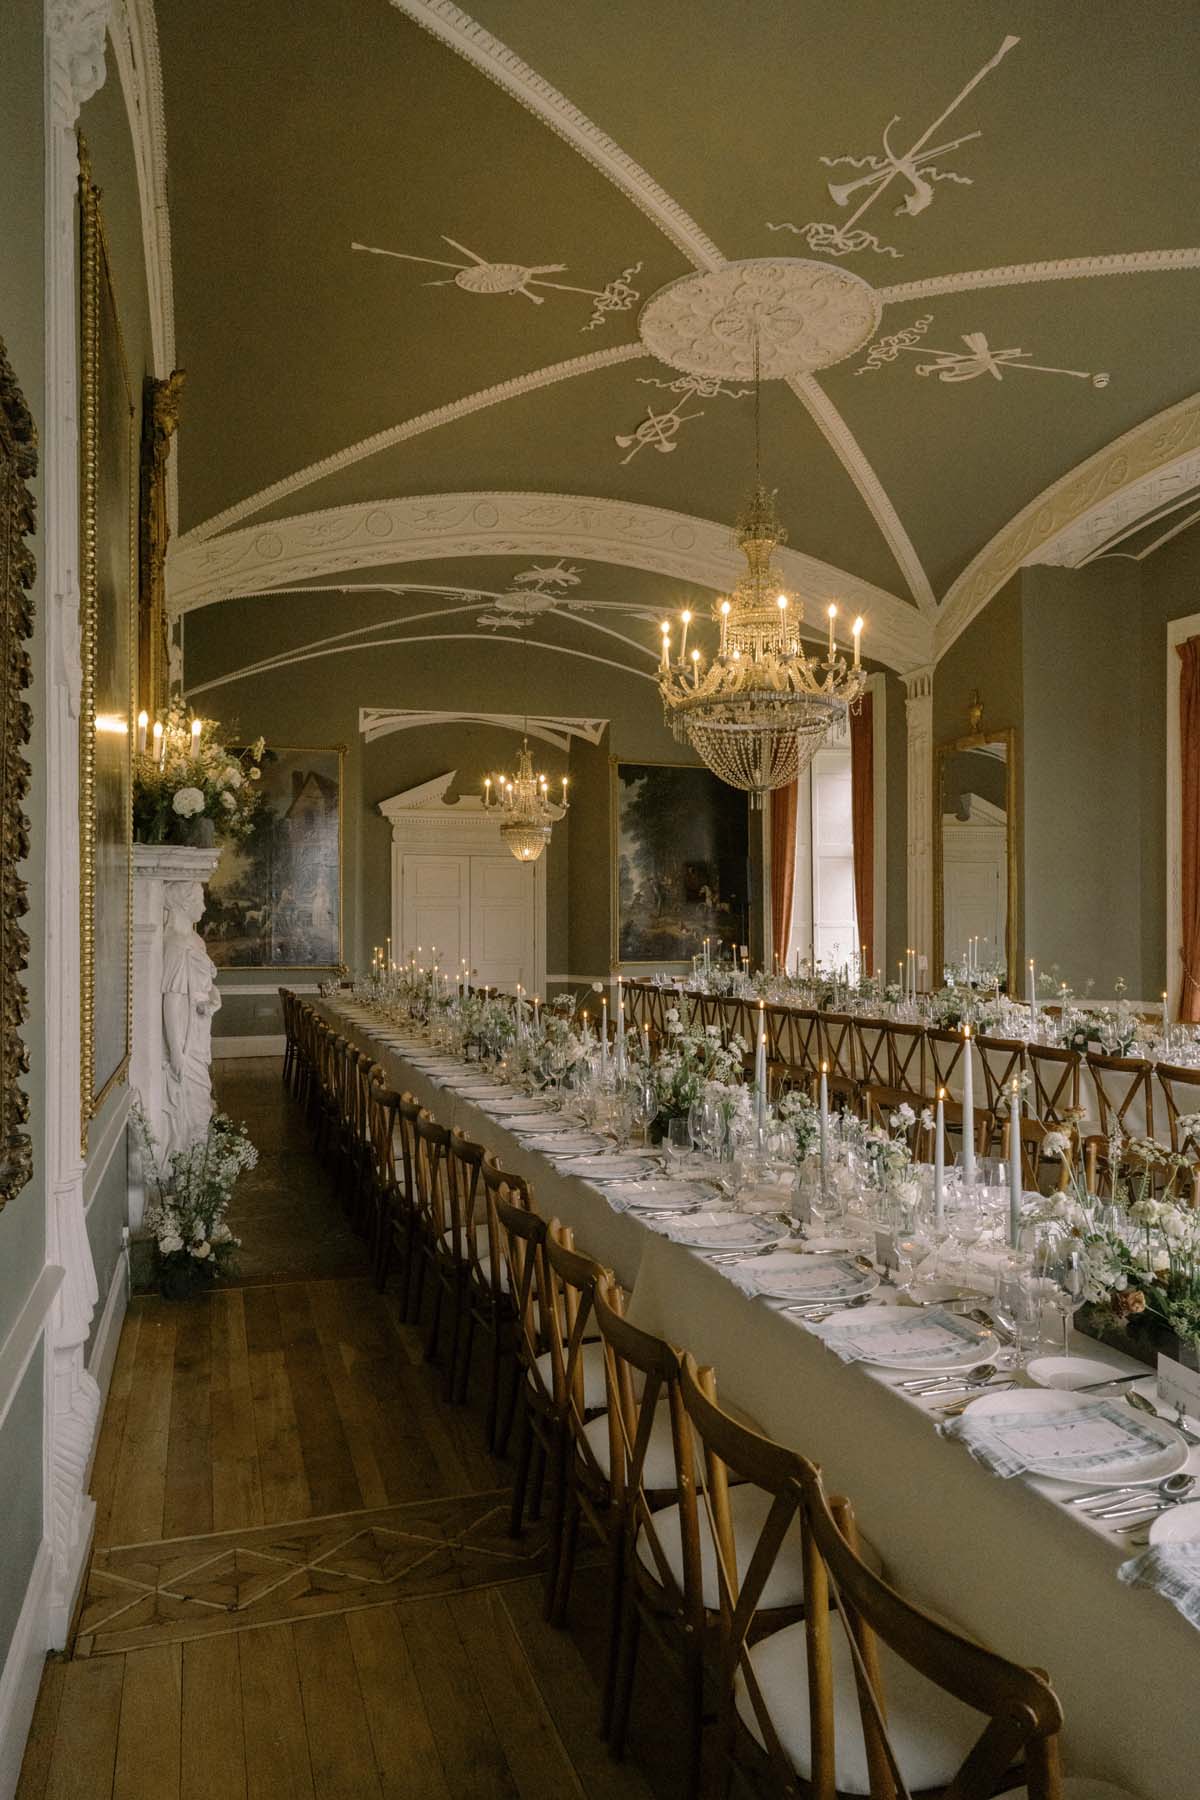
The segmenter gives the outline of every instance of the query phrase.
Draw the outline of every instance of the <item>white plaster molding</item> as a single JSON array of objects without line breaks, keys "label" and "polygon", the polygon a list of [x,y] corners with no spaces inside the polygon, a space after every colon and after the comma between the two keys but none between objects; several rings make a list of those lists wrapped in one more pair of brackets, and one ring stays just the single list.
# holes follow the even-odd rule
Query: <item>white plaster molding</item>
[{"label": "white plaster molding", "polygon": [[114,1366],[123,1322],[127,1309],[130,1285],[127,1255],[124,1251],[115,1262],[108,1292],[92,1341],[89,1370],[100,1392],[102,1406],[106,1400]]},{"label": "white plaster molding", "polygon": [[670,367],[706,380],[752,380],[758,358],[764,380],[796,376],[843,361],[872,338],[882,312],[875,289],[855,272],[807,258],[756,258],[727,263],[718,269],[683,276],[659,289],[643,307],[637,323],[640,337],[654,356]]},{"label": "white plaster molding", "polygon": [[109,20],[111,0],[45,0],[47,128],[62,127],[73,130],[82,107],[104,83],[106,77],[105,56],[105,35]]},{"label": "white plaster molding", "polygon": [[907,942],[919,958],[926,958],[926,971],[931,970],[933,909],[932,898],[933,666],[929,665],[905,675],[907,738]]},{"label": "white plaster molding", "polygon": [[[513,398],[622,362],[646,358],[650,354],[640,342],[612,347],[567,360],[475,392],[386,429],[300,469],[191,528],[171,545],[182,551],[212,537],[288,495],[407,440]],[[171,556],[168,552],[168,602],[173,615],[182,609],[173,590]]]},{"label": "white plaster molding", "polygon": [[450,0],[390,0],[394,7],[448,46],[512,96],[580,154],[639,208],[699,269],[718,268],[724,260],[720,252],[690,216],[640,166],[563,95]]},{"label": "white plaster molding", "polygon": [[1200,482],[1200,447],[1134,481],[1075,518],[1027,559],[1027,565],[1078,568],[1108,544],[1158,513],[1168,512],[1193,497]]},{"label": "white plaster molding", "polygon": [[882,305],[900,304],[951,293],[1058,281],[1200,268],[1200,248],[1183,248],[1044,261],[959,272],[895,284],[876,290]]},{"label": "white plaster molding", "polygon": [[982,608],[1021,566],[1039,561],[1038,553],[1076,520],[1152,474],[1181,462],[1200,448],[1200,395],[1191,395],[1123,434],[1043,491],[994,535],[947,591],[936,627],[936,659],[940,658]]},{"label": "white plaster molding", "polygon": [[129,122],[138,186],[149,309],[154,374],[162,379],[174,369],[175,346],[170,226],[167,184],[167,157],[161,67],[153,0],[113,0],[109,32]]},{"label": "white plaster molding", "polygon": [[907,583],[922,615],[932,619],[937,614],[937,603],[930,583],[914,547],[880,481],[841,415],[812,375],[792,378],[788,384],[803,404],[849,475],[880,530]]},{"label": "white plaster molding", "polygon": [[580,719],[557,716],[492,714],[483,712],[449,711],[361,707],[359,713],[359,731],[368,744],[390,734],[432,726],[463,723],[492,725],[533,737],[563,751],[569,750],[572,740],[577,738],[594,745],[599,743],[608,724],[608,719]]},{"label": "white plaster molding", "polygon": [[0,1673],[0,1800],[10,1800],[17,1790],[25,1745],[45,1665],[52,1561],[49,1543],[43,1537],[38,1548],[10,1643]]},{"label": "white plaster molding", "polygon": [[103,83],[108,0],[46,0],[45,287],[45,394],[42,408],[45,625],[48,681],[41,753],[46,776],[44,996],[46,1073],[43,1150],[47,1261],[65,1271],[47,1320],[44,1523],[51,1559],[48,1626],[50,1647],[64,1645],[96,1508],[85,1492],[86,1472],[100,1412],[99,1390],[84,1366],[84,1350],[99,1292],[84,1217],[80,1103],[79,703],[80,683],[78,320],[76,206],[79,169],[75,129],[80,107]]},{"label": "white plaster molding", "polygon": [[[727,525],[653,507],[594,497],[512,492],[481,492],[398,498],[335,508],[241,529],[211,542],[178,541],[167,551],[174,605],[178,612],[344,570],[465,556],[526,555],[577,556],[662,573],[724,592],[738,577],[740,560]],[[868,582],[789,547],[778,554],[787,584],[818,606],[834,596],[867,618],[867,653],[901,670],[929,661],[931,634],[927,621],[908,603]]]}]

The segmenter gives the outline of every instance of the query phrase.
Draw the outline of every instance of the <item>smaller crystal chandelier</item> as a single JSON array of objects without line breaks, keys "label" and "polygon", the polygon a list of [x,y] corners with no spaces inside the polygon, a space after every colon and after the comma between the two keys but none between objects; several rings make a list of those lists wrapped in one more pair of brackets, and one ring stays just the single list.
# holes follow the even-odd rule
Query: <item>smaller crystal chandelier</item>
[{"label": "smaller crystal chandelier", "polygon": [[684,610],[678,657],[671,660],[671,623],[663,621],[658,682],[665,718],[677,740],[688,743],[722,782],[749,791],[753,806],[761,806],[762,794],[795,781],[826,737],[863,693],[866,679],[860,660],[862,618],[853,622],[853,665],[835,644],[836,603],[827,606],[828,646],[826,656],[807,655],[799,639],[804,604],[783,586],[771,557],[786,535],[777,518],[774,498],[759,479],[759,387],[757,345],[755,359],[756,486],[737,520],[735,540],[748,562],[747,572],[713,612],[721,631],[717,654],[706,669],[699,649],[687,653],[687,631],[693,615]]},{"label": "smaller crystal chandelier", "polygon": [[502,839],[518,862],[536,862],[551,839],[552,827],[569,808],[567,794],[568,778],[563,775],[561,803],[550,801],[546,776],[534,773],[528,742],[525,736],[513,777],[487,775],[484,784],[483,804],[485,811],[497,809],[503,814],[499,828]]}]

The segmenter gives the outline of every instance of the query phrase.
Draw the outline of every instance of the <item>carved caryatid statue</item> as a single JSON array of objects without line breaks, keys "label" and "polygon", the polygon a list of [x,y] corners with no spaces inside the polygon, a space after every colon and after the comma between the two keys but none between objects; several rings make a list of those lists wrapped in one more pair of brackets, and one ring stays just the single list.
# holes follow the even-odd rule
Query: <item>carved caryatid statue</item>
[{"label": "carved caryatid statue", "polygon": [[204,912],[205,896],[200,882],[166,882],[163,893],[167,918],[163,941],[162,1016],[166,1064],[164,1075],[164,1109],[167,1132],[166,1155],[185,1148],[204,1135],[213,1111],[211,1080],[211,1019],[222,1003],[216,986],[216,970],[195,927]]}]

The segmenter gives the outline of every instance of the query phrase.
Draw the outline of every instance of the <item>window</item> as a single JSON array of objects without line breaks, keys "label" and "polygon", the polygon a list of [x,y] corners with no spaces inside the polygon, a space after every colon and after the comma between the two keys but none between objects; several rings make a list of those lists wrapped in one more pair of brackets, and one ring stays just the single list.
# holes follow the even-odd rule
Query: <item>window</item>
[{"label": "window", "polygon": [[841,732],[819,751],[800,781],[798,800],[795,877],[788,963],[809,960],[835,965],[846,964],[856,970],[859,942],[855,903],[851,786],[851,753],[849,731],[844,725]]}]

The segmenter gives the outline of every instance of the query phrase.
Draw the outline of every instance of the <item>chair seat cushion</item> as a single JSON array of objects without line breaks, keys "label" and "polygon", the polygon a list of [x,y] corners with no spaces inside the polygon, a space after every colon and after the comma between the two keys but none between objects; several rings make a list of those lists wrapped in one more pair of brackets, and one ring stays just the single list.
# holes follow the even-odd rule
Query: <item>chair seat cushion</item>
[{"label": "chair seat cushion", "polygon": [[[890,1741],[908,1789],[913,1792],[946,1786],[984,1730],[987,1717],[967,1707],[925,1679],[877,1640]],[[799,1622],[759,1641],[748,1652],[773,1725],[788,1759],[801,1778],[811,1778],[811,1746],[805,1625]],[[836,1754],[836,1786],[840,1794],[869,1795],[870,1785],[853,1662],[843,1625],[836,1616],[830,1619]],[[735,1678],[735,1704],[743,1723],[761,1745],[763,1740],[740,1667]]]},{"label": "chair seat cushion", "polygon": [[[477,1224],[474,1229],[476,1252],[477,1256],[482,1257],[488,1254],[488,1237],[486,1220]],[[440,1233],[440,1243],[451,1251],[455,1251],[455,1231],[452,1227]],[[458,1235],[460,1248],[465,1248],[466,1233],[461,1231]]]},{"label": "chair seat cushion", "polygon": [[[492,1278],[492,1267],[490,1255],[485,1251],[479,1255],[477,1267],[484,1286],[489,1288],[493,1287]],[[509,1270],[506,1262],[502,1259],[499,1270],[499,1288],[502,1293],[509,1294]]]},{"label": "chair seat cushion", "polygon": [[[676,1471],[669,1408],[661,1405],[656,1408],[644,1465],[643,1480],[646,1490],[672,1493],[676,1487]],[[611,1477],[607,1415],[603,1415],[585,1424],[584,1433],[603,1475]]]},{"label": "chair seat cushion", "polygon": [[[774,1499],[764,1490],[748,1482],[729,1489],[729,1509],[735,1544],[738,1577],[743,1579]],[[758,1603],[761,1610],[793,1606],[803,1603],[804,1589],[801,1529],[798,1518],[794,1518],[780,1547]],[[683,1588],[682,1529],[679,1507],[671,1506],[654,1513],[654,1530],[678,1587]],[[703,1604],[714,1611],[720,1603],[716,1560],[707,1510],[701,1501],[698,1512]],[[639,1537],[636,1555],[656,1580],[660,1578],[658,1566],[645,1529]],[[862,1557],[877,1571],[881,1566],[876,1552],[865,1540],[861,1542]]]},{"label": "chair seat cushion", "polygon": [[[597,1411],[604,1408],[607,1401],[603,1347],[598,1341],[583,1342],[580,1355],[583,1376],[584,1406],[586,1411]],[[551,1355],[549,1350],[536,1357],[536,1366],[542,1387],[549,1393],[553,1382]]]}]

